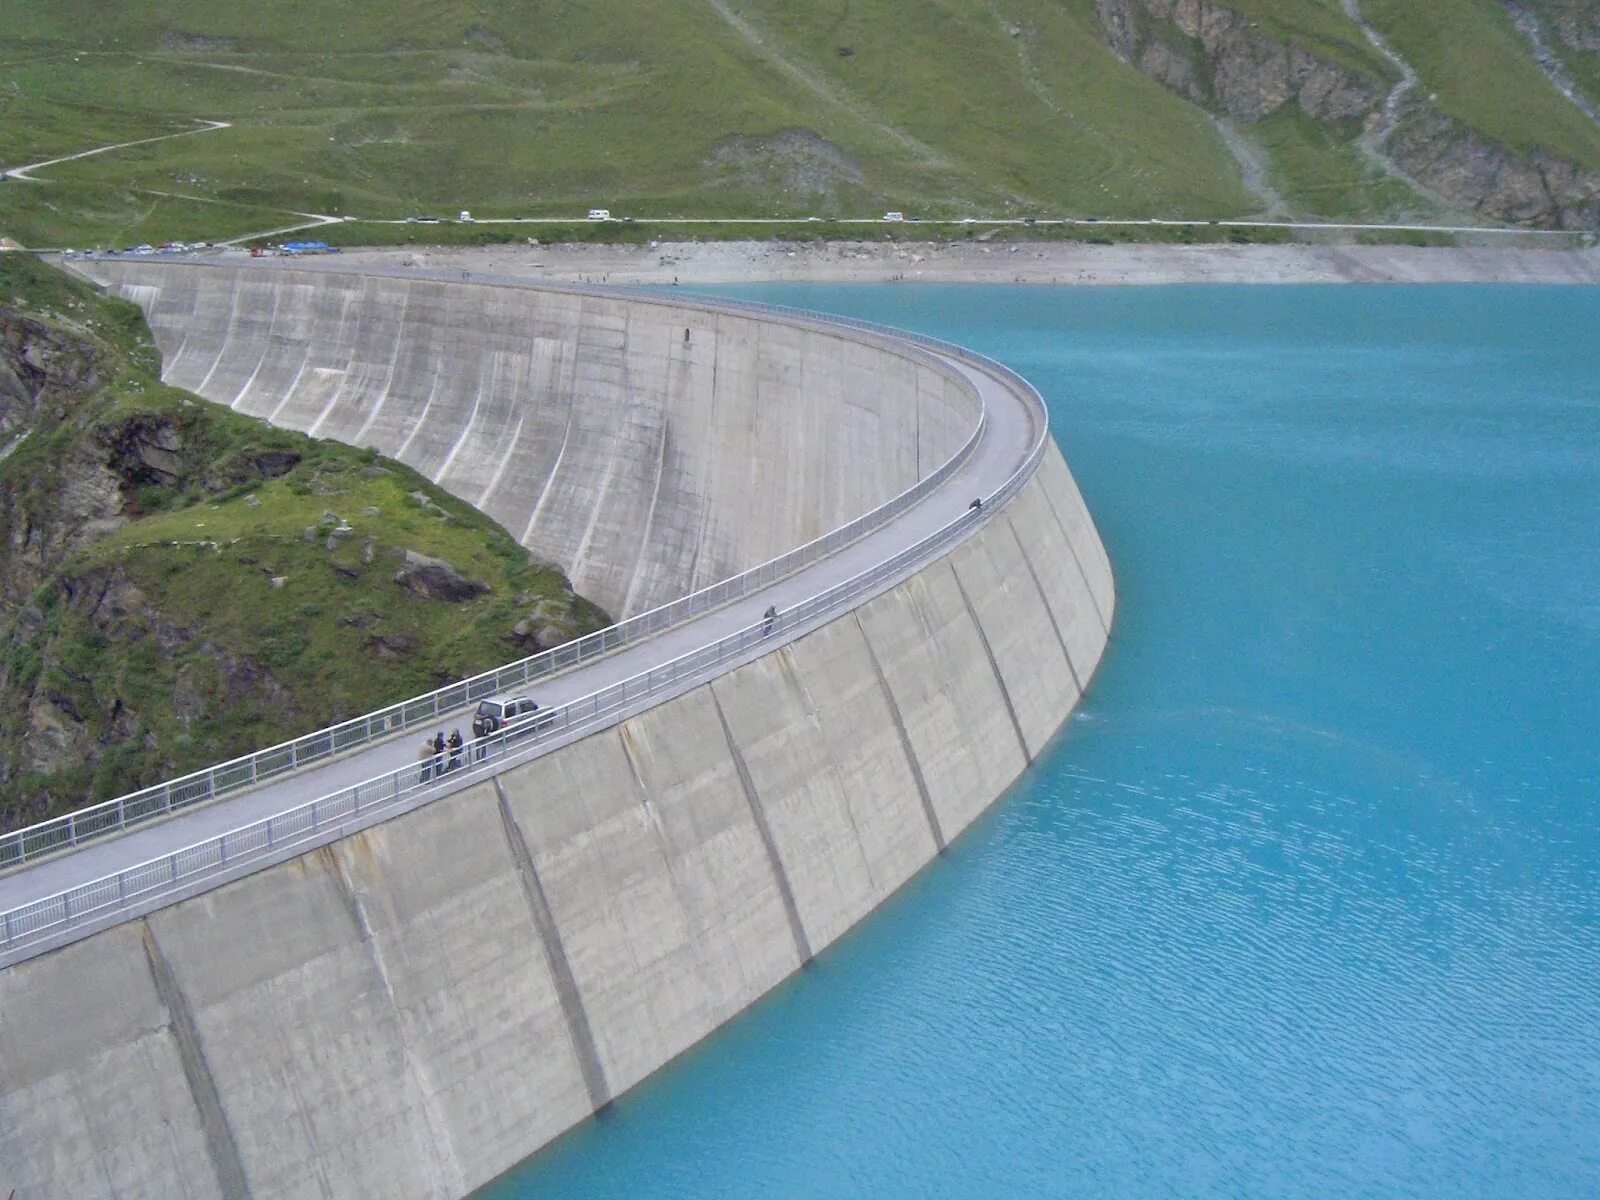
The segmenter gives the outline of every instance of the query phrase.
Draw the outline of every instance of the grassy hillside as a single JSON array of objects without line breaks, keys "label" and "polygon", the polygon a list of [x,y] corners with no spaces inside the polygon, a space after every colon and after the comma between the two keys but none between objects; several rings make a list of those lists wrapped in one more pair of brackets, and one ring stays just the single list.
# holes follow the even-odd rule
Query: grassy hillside
[{"label": "grassy hillside", "polygon": [[[0,474],[0,828],[123,791],[390,703],[608,623],[604,613],[573,593],[559,570],[533,560],[503,529],[400,464],[364,452],[282,431],[167,387],[156,378],[158,360],[138,310],[19,255],[0,256],[0,425],[7,450]],[[423,580],[403,582],[409,554],[447,562],[471,597],[451,600]]]},{"label": "grassy hillside", "polygon": [[1372,21],[1417,70],[1423,87],[1437,109],[1464,121],[1497,142],[1519,150],[1543,148],[1590,169],[1600,169],[1600,129],[1547,82],[1503,8],[1493,0],[1363,0]]},{"label": "grassy hillside", "polygon": [[[1271,70],[1280,47],[1368,83],[1377,101],[1398,75],[1336,0],[1241,0],[1176,7],[1139,0],[934,0],[911,8],[885,0],[830,0],[801,6],[773,0],[547,0],[391,0],[356,6],[313,0],[222,6],[190,0],[66,1],[9,7],[0,48],[0,163],[15,165],[119,140],[179,131],[206,117],[234,126],[50,167],[47,184],[0,181],[0,230],[31,244],[78,245],[228,237],[291,223],[295,211],[388,218],[471,209],[478,217],[569,214],[596,204],[643,216],[865,215],[891,208],[942,216],[1027,214],[1237,216],[1261,210],[1213,123],[1212,85]],[[1541,146],[1582,167],[1600,166],[1600,129],[1550,87],[1495,0],[1366,0],[1366,13],[1415,65],[1439,109],[1519,153]],[[1380,217],[1419,210],[1419,195],[1358,150],[1359,116],[1304,130],[1286,112],[1274,127],[1242,131],[1267,157],[1272,183],[1298,213]],[[1232,49],[1177,31],[1185,12],[1240,22]],[[1183,79],[1112,47],[1118,11]],[[1562,46],[1579,78],[1600,78],[1600,55]],[[372,237],[404,238],[406,231],[378,226]]]},{"label": "grassy hillside", "polygon": [[[236,128],[53,167],[50,189],[0,185],[0,224],[31,242],[73,243],[229,235],[257,222],[261,207],[390,217],[471,208],[477,216],[571,212],[598,202],[642,215],[863,213],[890,206],[952,214],[1049,209],[1233,212],[1249,204],[1226,151],[1200,112],[1119,63],[1099,40],[1088,5],[1018,4],[1014,18],[970,0],[925,6],[914,23],[886,0],[809,10],[808,29],[793,31],[779,7],[742,7],[737,25],[704,0],[525,4],[397,3],[357,7],[317,4],[237,6],[135,2],[113,8],[70,2],[13,13],[0,63],[0,161],[12,164],[119,136],[173,131],[197,116],[234,121]],[[812,133],[772,150],[753,143],[789,130]]]}]

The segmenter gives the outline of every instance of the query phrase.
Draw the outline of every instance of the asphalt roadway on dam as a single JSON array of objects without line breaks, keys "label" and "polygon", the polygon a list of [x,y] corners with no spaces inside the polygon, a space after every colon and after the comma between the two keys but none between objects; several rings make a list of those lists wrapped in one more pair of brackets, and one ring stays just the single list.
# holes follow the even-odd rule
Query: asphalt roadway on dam
[{"label": "asphalt roadway on dam", "polygon": [[[988,414],[984,433],[972,455],[945,485],[907,512],[831,556],[756,593],[531,687],[530,693],[543,706],[559,705],[637,675],[758,621],[769,605],[777,609],[781,617],[772,638],[756,652],[763,653],[807,630],[784,622],[781,615],[794,605],[855,576],[933,533],[965,512],[974,498],[991,495],[1024,461],[1040,430],[1041,414],[1001,378],[958,358],[948,357],[944,361],[976,387]],[[361,781],[398,771],[415,772],[420,731],[412,729],[392,739],[166,820],[0,876],[0,911],[12,909],[176,851]],[[443,729],[469,725],[469,708],[439,719]],[[540,744],[539,753],[589,734],[591,729]],[[525,281],[474,276],[471,281],[527,286]],[[830,613],[813,624],[824,623],[838,614]]]}]

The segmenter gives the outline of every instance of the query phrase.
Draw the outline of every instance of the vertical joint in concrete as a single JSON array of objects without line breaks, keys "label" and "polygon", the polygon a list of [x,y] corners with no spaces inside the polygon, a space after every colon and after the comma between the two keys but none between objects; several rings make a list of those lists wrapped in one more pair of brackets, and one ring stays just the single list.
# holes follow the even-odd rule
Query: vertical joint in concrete
[{"label": "vertical joint in concrete", "polygon": [[1038,592],[1053,631],[1056,637],[1079,697],[1084,693],[1083,682],[1071,658],[1071,654],[1027,550],[1016,530],[1008,512],[1006,516],[1006,524],[1011,533],[1035,587]]},{"label": "vertical joint in concrete", "polygon": [[1044,487],[1041,480],[1039,489],[1059,527],[1075,564],[1083,581],[1089,600],[1104,633],[1109,637],[1110,629],[1108,622],[1095,597],[1093,588],[1089,581],[1070,531],[1062,518],[1047,488]]},{"label": "vertical joint in concrete", "polygon": [[942,854],[946,851],[947,843],[937,816],[926,781],[903,718],[875,650],[860,619],[859,609],[851,613],[865,645],[880,688],[884,695],[937,850]]},{"label": "vertical joint in concrete", "polygon": [[144,947],[155,988],[168,1014],[169,1026],[192,1098],[200,1117],[206,1148],[222,1194],[228,1200],[247,1200],[250,1192],[241,1154],[222,1106],[216,1084],[204,1055],[191,1009],[147,920],[140,923]]},{"label": "vertical joint in concrete", "polygon": [[546,960],[571,1037],[592,1109],[598,1111],[610,1103],[611,1096],[593,1034],[571,966],[530,851],[498,776],[491,779],[497,795],[499,813],[507,840],[538,931]]},{"label": "vertical joint in concrete", "polygon": [[800,962],[803,966],[812,960],[813,954],[799,914],[793,891],[784,869],[745,759],[735,740],[713,683],[709,691],[756,827],[766,852],[791,930]]},{"label": "vertical joint in concrete", "polygon": [[987,635],[960,578],[959,572],[952,561],[951,572],[970,618],[978,634],[1024,757],[1025,762],[1032,764],[1033,758],[1026,742],[1015,707],[1010,697]]},{"label": "vertical joint in concrete", "polygon": [[[431,1143],[427,1151],[427,1161],[447,1171],[452,1182],[443,1186],[450,1190],[459,1190],[464,1177],[447,1122],[443,1118],[434,1099],[438,1092],[433,1083],[425,1060],[414,1054],[405,1034],[403,1021],[400,1028],[404,1065],[422,1102],[417,1108]],[[335,846],[321,847],[316,853],[325,856],[331,865],[334,880],[352,919],[355,933],[363,947],[389,1007],[398,1013],[401,1006],[396,996],[381,946],[368,915],[365,901],[346,870],[343,858]]]}]

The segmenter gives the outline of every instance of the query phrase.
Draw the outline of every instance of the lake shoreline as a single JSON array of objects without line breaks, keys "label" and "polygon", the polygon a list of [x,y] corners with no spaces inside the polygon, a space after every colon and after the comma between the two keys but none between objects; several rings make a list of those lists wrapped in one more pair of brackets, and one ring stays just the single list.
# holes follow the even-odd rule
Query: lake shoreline
[{"label": "lake shoreline", "polygon": [[493,272],[571,282],[651,285],[786,282],[851,283],[991,283],[1065,285],[1408,283],[1600,284],[1600,248],[1566,249],[1344,245],[1181,245],[1024,242],[745,242],[657,242],[644,245],[567,243],[471,247],[419,246],[348,249],[341,258],[351,265],[378,264]]}]

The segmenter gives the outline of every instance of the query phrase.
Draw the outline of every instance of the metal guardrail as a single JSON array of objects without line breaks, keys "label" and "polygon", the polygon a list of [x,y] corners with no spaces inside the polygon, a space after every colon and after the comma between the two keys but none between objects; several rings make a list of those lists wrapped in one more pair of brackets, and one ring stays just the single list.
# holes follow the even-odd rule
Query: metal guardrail
[{"label": "metal guardrail", "polygon": [[[0,967],[21,961],[76,928],[114,922],[120,914],[132,915],[206,889],[213,880],[269,865],[426,802],[463,781],[505,769],[501,758],[509,752],[522,761],[564,735],[591,730],[622,718],[648,698],[702,679],[771,637],[762,620],[657,667],[563,705],[542,711],[536,719],[476,744],[488,757],[480,762],[473,742],[467,745],[462,766],[439,779],[422,780],[420,763],[374,778],[212,838],[0,914]],[[1021,466],[977,509],[970,509],[921,540],[851,578],[784,610],[782,620],[790,630],[832,612],[923,563],[936,551],[960,540],[1019,491],[1033,473],[1048,444],[1047,416],[1035,390],[1007,367],[998,370],[1039,402],[1040,432]]]},{"label": "metal guardrail", "polygon": [[[735,576],[581,638],[379,710],[156,785],[0,835],[0,870],[11,868],[217,799],[437,719],[474,701],[527,684],[655,634],[699,614],[749,594],[830,555],[856,539],[894,519],[936,489],[967,461],[982,436],[987,415],[981,410],[972,435],[950,460],[886,503],[819,538]],[[716,301],[694,297],[690,306],[801,319],[811,325],[839,326],[974,360],[981,356],[922,335],[845,318],[754,302]],[[650,303],[670,303],[623,289],[540,285],[542,290],[613,296]],[[984,360],[984,365],[1030,385],[999,364]]]}]

